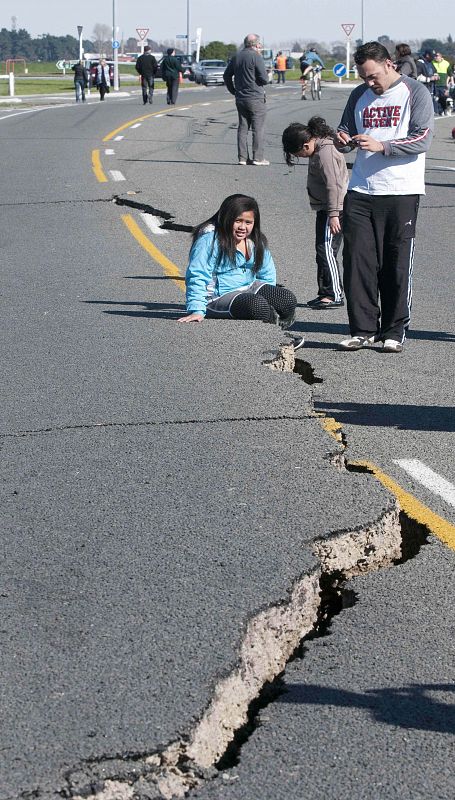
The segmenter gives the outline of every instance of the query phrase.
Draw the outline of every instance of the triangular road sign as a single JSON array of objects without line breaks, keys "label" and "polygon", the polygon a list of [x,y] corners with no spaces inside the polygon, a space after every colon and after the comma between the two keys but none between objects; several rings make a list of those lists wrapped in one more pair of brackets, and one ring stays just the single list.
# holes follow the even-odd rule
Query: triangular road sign
[{"label": "triangular road sign", "polygon": [[353,30],[355,26],[355,24],[347,23],[343,24],[341,26],[347,36],[349,37]]},{"label": "triangular road sign", "polygon": [[147,35],[149,31],[149,28],[136,28],[136,30],[140,40],[144,40]]}]

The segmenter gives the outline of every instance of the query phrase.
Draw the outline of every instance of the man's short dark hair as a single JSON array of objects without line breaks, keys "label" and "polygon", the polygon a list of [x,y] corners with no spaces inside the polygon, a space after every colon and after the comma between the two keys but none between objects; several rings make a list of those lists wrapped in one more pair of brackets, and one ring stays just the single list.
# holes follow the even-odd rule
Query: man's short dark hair
[{"label": "man's short dark hair", "polygon": [[147,52],[148,52],[152,49],[151,48],[149,45],[145,45],[147,46],[144,46],[144,53]]},{"label": "man's short dark hair", "polygon": [[368,60],[372,60],[380,63],[391,59],[389,52],[382,44],[376,41],[368,42],[358,47],[354,55],[354,60],[356,65],[361,65]]},{"label": "man's short dark hair", "polygon": [[167,52],[166,50],[168,56],[171,56],[173,54],[174,50],[174,48],[167,48]]}]

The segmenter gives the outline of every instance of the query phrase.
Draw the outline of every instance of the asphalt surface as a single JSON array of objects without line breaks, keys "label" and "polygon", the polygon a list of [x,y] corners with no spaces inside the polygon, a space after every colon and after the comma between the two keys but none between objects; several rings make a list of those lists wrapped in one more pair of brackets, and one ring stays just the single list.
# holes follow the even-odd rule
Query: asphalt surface
[{"label": "asphalt surface", "polygon": [[[320,569],[311,543],[376,523],[394,506],[391,496],[372,476],[336,469],[330,458],[342,449],[322,428],[313,410],[331,414],[344,425],[348,458],[372,460],[446,520],[454,521],[454,507],[410,478],[394,462],[403,458],[421,459],[449,481],[454,481],[452,252],[453,148],[451,119],[437,120],[437,135],[428,163],[428,193],[421,205],[415,280],[413,328],[403,355],[337,352],[336,343],[347,330],[345,311],[312,312],[303,303],[314,295],[313,220],[305,195],[306,166],[289,171],[281,158],[280,133],[292,119],[306,119],[316,110],[336,125],[347,93],[330,87],[320,104],[300,102],[297,86],[270,87],[266,155],[273,163],[268,169],[238,167],[236,161],[234,104],[222,89],[181,90],[179,105],[169,113],[161,92],[145,110],[138,95],[48,109],[0,110],[4,181],[1,200],[3,384],[1,438],[5,568],[2,572],[2,701],[0,797],[50,796],[89,781],[95,763],[109,776],[108,761],[150,755],[192,734],[222,678],[235,671],[246,626],[262,610],[286,604],[295,581]],[[407,563],[353,582],[362,601],[336,618],[329,638],[313,640],[303,660],[288,666],[285,679],[288,693],[267,708],[268,724],[254,732],[242,750],[241,769],[197,790],[203,796],[256,798],[266,763],[268,788],[260,797],[330,796],[351,797],[421,797],[410,777],[428,763],[426,796],[453,797],[449,765],[453,744],[453,630],[450,612],[452,552],[433,540]],[[264,367],[285,340],[281,331],[261,324],[208,322],[187,328],[174,322],[183,311],[183,282],[171,279],[129,233],[122,218],[129,213],[144,234],[184,273],[189,243],[188,232],[157,227],[166,216],[177,226],[190,227],[213,213],[223,197],[238,190],[256,196],[281,282],[295,290],[300,302],[296,331],[305,331],[306,344],[301,356],[322,381],[310,386],[295,376]],[[419,720],[434,697],[434,724],[412,729],[412,749],[388,710],[419,674],[410,701]],[[404,766],[391,794],[380,770],[374,785],[370,773],[379,746],[387,749],[392,729],[395,761]],[[327,771],[327,750],[334,754],[334,742],[351,769]],[[138,210],[113,202],[117,198],[153,210],[152,231]],[[99,150],[105,182],[100,183],[91,170],[91,151]],[[371,690],[379,713],[366,711],[364,696]],[[145,114],[136,124],[103,141],[112,131]],[[303,738],[312,745],[301,759]],[[320,679],[334,668],[333,683]],[[342,746],[354,739],[349,758]],[[336,655],[325,646],[336,639]]]}]

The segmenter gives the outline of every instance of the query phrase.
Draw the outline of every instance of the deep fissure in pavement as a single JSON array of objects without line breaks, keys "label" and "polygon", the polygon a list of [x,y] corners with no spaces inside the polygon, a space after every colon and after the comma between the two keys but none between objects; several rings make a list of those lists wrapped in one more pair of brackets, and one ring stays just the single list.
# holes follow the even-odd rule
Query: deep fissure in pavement
[{"label": "deep fissure in pavement", "polygon": [[193,226],[177,223],[173,221],[175,219],[174,215],[168,212],[155,208],[149,204],[140,201],[128,199],[128,198],[117,196],[114,199],[114,203],[120,206],[123,206],[142,211],[154,217],[158,217],[164,220],[159,226],[162,230],[167,230],[189,232],[193,232]]},{"label": "deep fissure in pavement", "polygon": [[[242,748],[260,723],[261,711],[283,692],[282,677],[289,662],[297,658],[303,658],[311,640],[327,634],[335,617],[356,602],[356,593],[346,582],[355,577],[414,558],[428,538],[428,529],[405,514],[391,495],[388,506],[377,519],[360,528],[349,531],[332,532],[314,542],[313,550],[319,561],[319,567],[299,578],[289,590],[286,597],[277,598],[267,609],[259,612],[247,622],[243,638],[239,645],[238,662],[231,672],[216,685],[210,703],[187,736],[171,743],[160,751],[139,757],[134,766],[108,760],[97,764],[99,780],[93,775],[87,775],[87,764],[67,775],[68,791],[72,798],[95,796],[99,799],[161,798],[185,797],[193,789],[225,772],[238,764]],[[295,361],[290,345],[281,346],[277,358],[265,363],[273,370],[294,371]],[[353,472],[369,472],[366,468],[348,464],[344,454],[345,445],[338,440],[335,456],[337,468]],[[305,369],[307,376],[315,375],[309,364]]]}]

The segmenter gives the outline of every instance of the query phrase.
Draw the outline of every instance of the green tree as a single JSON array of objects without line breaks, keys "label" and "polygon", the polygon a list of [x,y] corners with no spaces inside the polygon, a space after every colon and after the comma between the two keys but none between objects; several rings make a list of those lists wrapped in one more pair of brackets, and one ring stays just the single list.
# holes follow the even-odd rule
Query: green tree
[{"label": "green tree", "polygon": [[237,52],[237,45],[233,44],[226,44],[220,41],[213,41],[208,43],[205,47],[201,47],[200,54],[200,59],[218,59],[226,61]]}]

